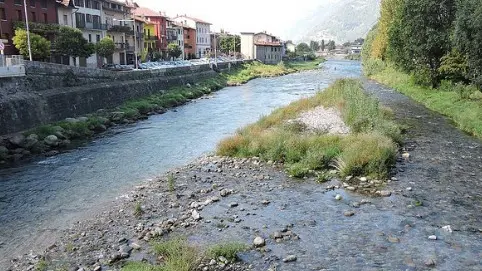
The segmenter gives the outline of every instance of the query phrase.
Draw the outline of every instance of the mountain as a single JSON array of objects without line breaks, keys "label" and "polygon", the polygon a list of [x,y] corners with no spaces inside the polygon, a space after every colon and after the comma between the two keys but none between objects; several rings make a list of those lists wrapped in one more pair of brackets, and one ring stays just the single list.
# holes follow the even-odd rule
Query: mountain
[{"label": "mountain", "polygon": [[347,41],[352,41],[360,37],[365,37],[368,32],[377,21],[380,11],[380,0],[326,0],[302,19],[297,22],[287,34],[292,40],[299,42],[308,42],[311,40],[319,41],[323,39],[328,40],[334,40],[338,43],[343,43]]}]

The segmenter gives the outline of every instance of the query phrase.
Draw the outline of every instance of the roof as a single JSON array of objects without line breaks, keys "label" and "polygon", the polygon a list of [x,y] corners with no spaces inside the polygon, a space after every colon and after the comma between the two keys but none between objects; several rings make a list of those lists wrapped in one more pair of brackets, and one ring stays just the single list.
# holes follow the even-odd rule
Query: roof
[{"label": "roof", "polygon": [[74,3],[73,5],[72,0],[57,0],[56,2],[61,5],[65,6],[66,7],[74,7]]},{"label": "roof", "polygon": [[254,45],[261,46],[281,46],[283,45],[279,42],[262,42],[256,41],[258,42],[254,42]]},{"label": "roof", "polygon": [[159,12],[157,12],[148,8],[143,7],[139,7],[134,9],[133,14],[136,16],[154,17],[166,17]]},{"label": "roof", "polygon": [[185,18],[195,21],[195,22],[200,23],[212,25],[212,24],[206,21],[193,17],[185,15],[179,15],[181,16],[177,16],[173,19],[181,18]]},{"label": "roof", "polygon": [[191,27],[190,27],[187,25],[177,22],[174,21],[172,24],[174,25],[188,29],[196,29]]}]

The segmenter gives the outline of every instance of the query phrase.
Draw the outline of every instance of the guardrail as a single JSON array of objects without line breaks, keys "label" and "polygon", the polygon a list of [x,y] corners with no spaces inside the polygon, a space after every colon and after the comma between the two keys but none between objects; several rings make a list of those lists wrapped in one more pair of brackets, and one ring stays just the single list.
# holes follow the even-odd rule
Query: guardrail
[{"label": "guardrail", "polygon": [[25,76],[25,70],[23,56],[17,55],[0,55],[0,77],[8,77],[21,76]]}]

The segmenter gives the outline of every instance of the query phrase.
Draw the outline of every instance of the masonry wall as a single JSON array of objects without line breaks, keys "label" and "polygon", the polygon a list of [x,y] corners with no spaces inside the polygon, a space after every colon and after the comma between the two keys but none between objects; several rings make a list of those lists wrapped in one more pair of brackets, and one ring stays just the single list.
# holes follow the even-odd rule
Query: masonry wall
[{"label": "masonry wall", "polygon": [[[142,97],[157,93],[164,93],[168,87],[194,82],[217,75],[208,65],[202,65],[159,70],[120,72],[74,67],[47,63],[29,62],[25,66],[27,75],[23,77],[0,78],[0,136],[25,130],[41,125],[71,117],[75,117],[91,113],[103,108],[112,108],[119,105],[128,100]],[[220,63],[217,68],[224,69],[228,68],[228,63]],[[241,62],[232,65],[239,65]]]}]

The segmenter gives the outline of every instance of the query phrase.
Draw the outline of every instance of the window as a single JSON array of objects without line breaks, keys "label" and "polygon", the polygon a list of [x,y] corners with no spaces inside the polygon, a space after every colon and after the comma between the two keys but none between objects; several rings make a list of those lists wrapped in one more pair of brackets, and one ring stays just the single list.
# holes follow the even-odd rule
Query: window
[{"label": "window", "polygon": [[63,15],[63,21],[64,25],[68,25],[68,16],[67,15]]},{"label": "window", "polygon": [[100,10],[100,3],[97,1],[93,1],[93,9]]},{"label": "window", "polygon": [[100,42],[100,38],[101,39],[99,34],[97,34],[96,37],[96,42]]},{"label": "window", "polygon": [[44,22],[47,23],[48,22],[48,18],[47,13],[43,13]]},{"label": "window", "polygon": [[92,1],[90,0],[86,0],[85,3],[85,7],[88,8],[92,8]]},{"label": "window", "polygon": [[92,17],[92,15],[90,14],[86,14],[86,22],[88,23],[92,23],[93,22]]},{"label": "window", "polygon": [[84,0],[75,0],[76,6],[83,7],[85,6]]},{"label": "window", "polygon": [[92,41],[92,35],[90,34],[88,34],[88,40],[90,44]]},{"label": "window", "polygon": [[31,17],[30,15],[29,21],[36,22],[36,13],[35,12],[31,12]]},{"label": "window", "polygon": [[20,10],[16,10],[17,15],[17,19],[20,21],[22,21],[22,11]]},{"label": "window", "polygon": [[5,10],[4,8],[0,8],[0,20],[6,20],[6,15]]},{"label": "window", "polygon": [[30,5],[31,7],[35,7],[35,0],[30,0]]},{"label": "window", "polygon": [[41,7],[43,8],[47,8],[47,0],[41,0]]},{"label": "window", "polygon": [[20,0],[15,0],[14,3],[16,5],[22,5],[22,1]]}]

